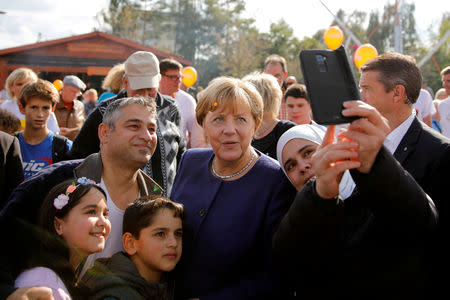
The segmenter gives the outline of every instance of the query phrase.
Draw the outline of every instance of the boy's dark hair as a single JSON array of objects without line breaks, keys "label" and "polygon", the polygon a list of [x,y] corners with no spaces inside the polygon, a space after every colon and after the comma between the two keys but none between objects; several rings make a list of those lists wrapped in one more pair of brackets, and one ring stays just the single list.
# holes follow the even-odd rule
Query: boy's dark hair
[{"label": "boy's dark hair", "polygon": [[172,211],[175,218],[180,218],[183,222],[184,218],[184,208],[182,204],[174,202],[168,198],[158,195],[151,195],[147,196],[143,196],[132,203],[126,208],[123,219],[123,233],[129,232],[138,240],[141,230],[151,225],[158,212],[163,209],[168,209]]},{"label": "boy's dark hair", "polygon": [[310,102],[305,85],[296,83],[298,84],[293,84],[289,86],[289,87],[286,91],[284,97],[284,101],[286,101],[287,97],[302,98],[306,99],[308,103]]},{"label": "boy's dark hair", "polygon": [[12,113],[6,110],[2,109],[0,109],[0,130],[1,130],[8,133],[13,135],[14,134],[18,131],[19,131],[21,127],[21,123],[19,119]]},{"label": "boy's dark hair", "polygon": [[179,62],[173,59],[168,58],[160,61],[159,68],[160,66],[160,73],[162,74],[169,70],[181,70],[183,67]]},{"label": "boy's dark hair", "polygon": [[59,101],[59,96],[58,92],[51,82],[45,80],[39,79],[36,82],[28,84],[23,88],[18,98],[21,105],[25,107],[29,99],[36,97],[41,99],[50,101],[52,106],[56,105]]}]

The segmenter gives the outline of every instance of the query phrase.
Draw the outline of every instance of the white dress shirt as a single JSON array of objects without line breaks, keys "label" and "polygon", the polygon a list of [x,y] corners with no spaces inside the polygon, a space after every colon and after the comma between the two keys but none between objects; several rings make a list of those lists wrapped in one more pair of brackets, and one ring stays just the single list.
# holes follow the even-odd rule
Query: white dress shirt
[{"label": "white dress shirt", "polygon": [[409,117],[393,130],[392,130],[386,138],[383,144],[390,151],[393,155],[401,141],[411,125],[415,117],[415,112],[413,111],[411,115]]}]

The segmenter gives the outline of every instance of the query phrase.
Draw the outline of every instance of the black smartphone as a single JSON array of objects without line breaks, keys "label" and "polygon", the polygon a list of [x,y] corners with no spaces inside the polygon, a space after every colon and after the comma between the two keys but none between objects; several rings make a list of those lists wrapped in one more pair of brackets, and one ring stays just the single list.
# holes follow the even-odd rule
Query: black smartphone
[{"label": "black smartphone", "polygon": [[348,123],[358,118],[356,117],[344,117],[342,113],[344,101],[355,100],[361,99],[359,89],[356,84],[344,47],[342,46],[335,50],[303,50],[299,55],[302,73],[309,97],[314,120],[320,124],[337,124]]}]

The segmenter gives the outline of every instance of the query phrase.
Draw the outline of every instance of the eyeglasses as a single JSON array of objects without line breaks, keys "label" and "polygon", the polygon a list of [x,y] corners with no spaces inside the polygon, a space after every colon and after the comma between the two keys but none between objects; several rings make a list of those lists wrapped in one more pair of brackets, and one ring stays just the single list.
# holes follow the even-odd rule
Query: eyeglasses
[{"label": "eyeglasses", "polygon": [[160,74],[163,76],[167,77],[172,80],[177,80],[177,81],[181,79],[183,76],[178,75],[174,75]]}]

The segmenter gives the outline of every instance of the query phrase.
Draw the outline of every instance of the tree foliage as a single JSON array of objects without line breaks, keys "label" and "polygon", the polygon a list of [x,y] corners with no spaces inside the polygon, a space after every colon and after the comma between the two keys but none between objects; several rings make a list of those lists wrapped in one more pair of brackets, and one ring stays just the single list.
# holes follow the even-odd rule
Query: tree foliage
[{"label": "tree foliage", "polygon": [[[198,85],[204,86],[213,78],[222,75],[241,77],[256,70],[262,70],[265,57],[275,53],[287,58],[289,75],[295,75],[298,79],[302,78],[298,56],[302,49],[326,49],[323,39],[325,28],[320,28],[314,35],[300,39],[294,36],[293,29],[282,19],[271,24],[269,32],[260,32],[255,24],[255,20],[243,17],[245,9],[245,0],[110,0],[108,7],[97,14],[100,25],[100,29],[118,36],[160,49],[193,61],[199,75]],[[396,6],[387,2],[383,12],[373,11],[369,13],[357,10],[348,13],[340,9],[336,15],[355,36],[363,43],[369,42],[376,47],[379,53],[394,50],[394,35]],[[412,1],[401,6],[402,33],[404,53],[414,56],[418,60],[425,56],[434,44],[425,46],[418,35],[414,17],[415,5]],[[428,61],[422,68],[424,78],[433,89],[440,87],[440,78],[438,69],[449,65],[450,54],[449,43],[445,43],[434,55],[433,60]],[[437,43],[450,27],[449,12],[443,14],[438,33],[430,31],[429,35]],[[344,45],[348,45],[347,51],[350,59],[356,48],[356,41],[349,42],[349,36],[345,34]],[[329,25],[335,25],[334,21]]]},{"label": "tree foliage", "polygon": [[135,41],[139,41],[139,35],[138,30],[139,28],[137,20],[139,20],[142,16],[139,5],[136,3],[134,3],[130,0],[110,0],[110,3],[107,9],[100,12],[98,16],[101,26],[105,31],[123,38]]}]

